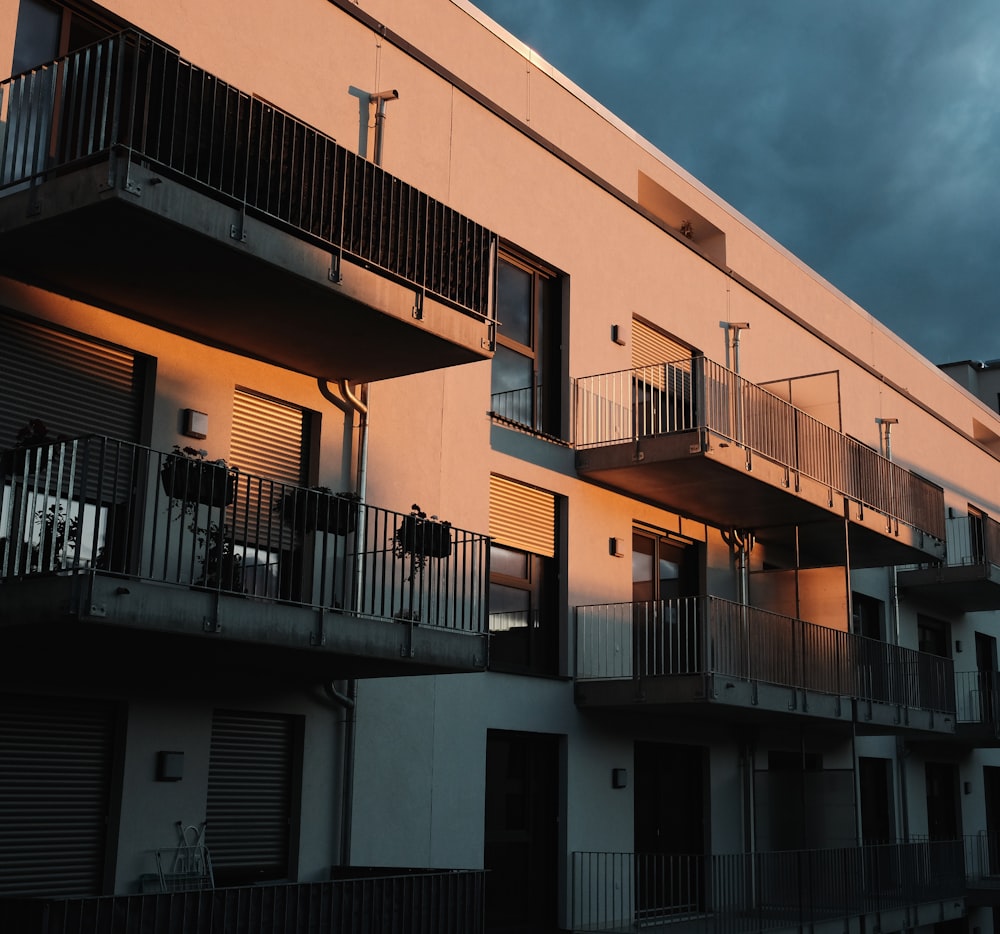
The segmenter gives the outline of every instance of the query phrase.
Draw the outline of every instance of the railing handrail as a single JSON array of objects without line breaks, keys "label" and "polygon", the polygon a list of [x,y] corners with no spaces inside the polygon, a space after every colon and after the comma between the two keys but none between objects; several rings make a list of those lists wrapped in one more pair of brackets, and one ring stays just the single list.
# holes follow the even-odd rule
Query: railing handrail
[{"label": "railing handrail", "polygon": [[[577,411],[576,446],[581,449],[681,431],[707,429],[734,444],[815,481],[888,516],[943,540],[945,535],[943,488],[807,413],[782,398],[704,356],[699,354],[650,365],[576,378]],[[660,399],[641,403],[654,409],[654,418],[645,411],[637,418],[641,406],[636,394],[638,388],[668,392]]]},{"label": "railing handrail", "polygon": [[[282,482],[231,467],[93,434],[0,452],[0,463],[9,477],[0,524],[0,579],[51,573],[97,572],[214,590],[375,618],[409,621],[479,634],[486,633],[489,535],[320,490]],[[305,547],[314,555],[319,578],[310,582],[296,563],[295,553]]]},{"label": "railing handrail", "polygon": [[[417,287],[465,313],[489,323],[496,321],[492,282],[498,238],[494,233],[340,145],[331,136],[200,68],[148,33],[130,28],[0,82],[0,110],[6,106],[6,132],[0,140],[0,188],[40,182],[53,168],[66,168],[115,153],[121,157],[124,179],[114,179],[115,163],[109,164],[109,180],[127,186],[132,163],[140,159],[169,176],[180,177],[235,206],[278,223],[297,236],[333,250],[335,264],[343,255],[380,269],[386,276]],[[384,211],[385,223],[373,224],[365,212]]]},{"label": "railing handrail", "polygon": [[630,930],[643,921],[698,920],[709,932],[777,930],[791,926],[806,927],[833,920],[962,897],[967,886],[962,840],[843,845],[829,848],[684,855],[601,851],[573,851],[570,857],[573,930]]},{"label": "railing handrail", "polygon": [[576,680],[618,680],[667,676],[713,674],[749,682],[759,682],[949,713],[956,712],[953,660],[710,595],[654,601],[634,601],[576,606]]}]

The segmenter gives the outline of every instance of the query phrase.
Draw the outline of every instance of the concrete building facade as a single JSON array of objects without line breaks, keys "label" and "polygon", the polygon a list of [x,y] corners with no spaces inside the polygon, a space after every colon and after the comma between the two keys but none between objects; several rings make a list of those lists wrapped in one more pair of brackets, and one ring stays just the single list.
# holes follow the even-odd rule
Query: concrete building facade
[{"label": "concrete building facade", "polygon": [[[0,812],[0,899],[18,923],[134,894],[160,907],[218,894],[299,905],[282,930],[303,930],[363,878],[374,903],[405,887],[409,914],[438,931],[630,930],[672,922],[708,930],[990,928],[1000,826],[998,671],[1000,417],[465,0],[311,0],[154,6],[133,1],[1,0],[0,52],[12,77],[0,84],[0,449],[5,452],[0,538]],[[271,930],[248,918],[221,929],[199,920],[177,930]]]}]

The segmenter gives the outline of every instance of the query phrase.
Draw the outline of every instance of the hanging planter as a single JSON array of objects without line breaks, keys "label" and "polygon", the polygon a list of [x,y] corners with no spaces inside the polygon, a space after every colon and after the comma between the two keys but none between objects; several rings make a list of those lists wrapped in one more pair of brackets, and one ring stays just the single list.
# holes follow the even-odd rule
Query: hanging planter
[{"label": "hanging planter", "polygon": [[452,548],[451,522],[429,518],[414,505],[414,511],[403,517],[395,533],[395,543],[397,555],[401,557],[407,555],[421,561],[427,558],[445,558],[450,556]]},{"label": "hanging planter", "polygon": [[205,452],[175,446],[175,453],[167,457],[160,471],[161,483],[165,493],[172,499],[187,505],[201,505],[223,509],[235,500],[237,476],[222,459],[211,463],[205,460]]},{"label": "hanging planter", "polygon": [[319,532],[343,536],[353,533],[357,526],[359,499],[356,494],[345,492],[334,493],[326,487],[316,487],[306,490],[298,489],[287,491],[275,506],[280,512],[283,524],[294,531],[303,532]]}]

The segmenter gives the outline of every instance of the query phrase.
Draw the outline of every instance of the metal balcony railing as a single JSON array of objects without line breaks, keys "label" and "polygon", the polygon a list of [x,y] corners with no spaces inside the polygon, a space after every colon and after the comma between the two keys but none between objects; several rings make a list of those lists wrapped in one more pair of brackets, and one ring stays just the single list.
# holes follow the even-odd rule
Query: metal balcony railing
[{"label": "metal balcony railing", "polygon": [[779,398],[702,355],[642,367],[576,379],[576,447],[580,449],[637,441],[647,437],[697,429],[707,430],[795,474],[809,478],[872,509],[942,540],[945,536],[943,490]]},{"label": "metal balcony railing", "polygon": [[984,885],[994,888],[1000,888],[1000,833],[985,830],[973,835],[966,835],[963,839],[967,880],[971,886]]},{"label": "metal balcony railing", "polygon": [[710,596],[671,600],[582,606],[577,608],[576,680],[633,679],[690,675],[719,675],[746,682],[758,682],[926,710],[955,712],[954,669],[951,660]]},{"label": "metal balcony railing", "polygon": [[541,430],[541,413],[542,385],[525,387],[491,394],[491,416],[532,430]]},{"label": "metal balcony railing", "polygon": [[409,621],[473,633],[486,632],[488,537],[413,515],[405,515],[320,491],[303,489],[213,463],[95,436],[8,451],[0,457],[5,472],[0,520],[0,582],[39,574],[97,572],[300,605],[330,608],[364,617]]},{"label": "metal balcony railing", "polygon": [[493,320],[491,280],[496,238],[493,233],[358,156],[309,125],[206,72],[150,36],[129,30],[95,43],[65,57],[0,82],[0,189],[38,184],[50,174],[111,156],[109,184],[128,186],[130,164],[144,162],[242,210],[260,216],[298,236],[331,249],[336,260],[346,255],[480,317]]},{"label": "metal balcony railing", "polygon": [[949,517],[945,520],[946,528],[946,544],[947,548],[945,565],[951,567],[991,565],[1000,566],[1000,523],[988,517],[982,516],[963,515]]},{"label": "metal balcony railing", "polygon": [[955,672],[956,698],[956,723],[989,725],[1000,732],[1000,672],[992,671]]},{"label": "metal balcony railing", "polygon": [[0,928],[25,934],[62,934],[71,930],[93,934],[212,934],[310,934],[317,931],[335,931],[345,934],[479,934],[484,930],[485,873],[479,869],[412,873],[302,884],[257,885],[172,893],[71,898],[0,899]]},{"label": "metal balcony railing", "polygon": [[634,929],[633,925],[688,921],[694,929],[717,934],[741,934],[785,928],[804,930],[817,923],[962,897],[966,889],[961,840],[860,846],[829,849],[691,856],[602,852],[573,852],[572,857],[572,930],[606,932]]}]

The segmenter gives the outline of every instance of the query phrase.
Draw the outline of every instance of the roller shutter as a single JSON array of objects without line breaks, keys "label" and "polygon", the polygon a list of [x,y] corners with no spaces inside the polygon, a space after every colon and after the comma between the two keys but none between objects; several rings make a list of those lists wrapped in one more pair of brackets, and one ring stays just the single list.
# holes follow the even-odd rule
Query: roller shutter
[{"label": "roller shutter", "polygon": [[0,696],[0,896],[26,895],[82,896],[100,894],[103,887],[116,708],[114,704],[78,699]]},{"label": "roller shutter", "polygon": [[498,544],[547,557],[553,557],[555,553],[555,498],[552,493],[499,476],[490,475],[490,534]]},{"label": "roller shutter", "polygon": [[232,430],[229,462],[240,469],[242,477],[233,517],[238,536],[246,541],[274,548],[288,547],[290,543],[288,532],[275,519],[271,509],[285,492],[283,485],[305,486],[307,481],[308,415],[301,408],[243,389],[237,389],[234,396]]},{"label": "roller shutter", "polygon": [[206,841],[212,860],[217,884],[240,884],[287,878],[289,874],[289,839],[293,792],[292,783],[293,763],[296,752],[296,718],[284,715],[238,711],[216,711],[213,717],[206,814]]},{"label": "roller shutter", "polygon": [[692,357],[692,350],[688,347],[635,317],[632,323],[632,367],[654,366],[668,362],[680,360]]},{"label": "roller shutter", "polygon": [[40,323],[0,313],[0,375],[3,403],[0,407],[0,449],[12,448],[18,431],[31,419],[41,419],[54,436],[77,437],[88,434],[97,434],[128,441],[139,441],[141,405],[141,381],[138,376],[144,358],[131,351],[45,326]]}]

